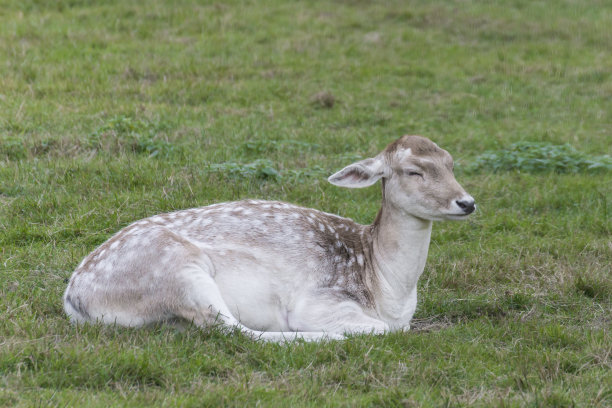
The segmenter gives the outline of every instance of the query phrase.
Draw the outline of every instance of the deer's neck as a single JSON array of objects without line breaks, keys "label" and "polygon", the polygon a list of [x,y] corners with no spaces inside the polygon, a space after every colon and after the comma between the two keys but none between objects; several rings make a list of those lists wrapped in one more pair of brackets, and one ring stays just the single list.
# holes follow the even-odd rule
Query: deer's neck
[{"label": "deer's neck", "polygon": [[383,199],[383,205],[371,229],[372,237],[372,266],[379,288],[379,306],[385,314],[392,315],[402,314],[404,304],[409,298],[414,297],[416,302],[416,289],[417,281],[424,269],[428,252],[432,228],[432,221],[424,220],[405,213],[386,204]]}]

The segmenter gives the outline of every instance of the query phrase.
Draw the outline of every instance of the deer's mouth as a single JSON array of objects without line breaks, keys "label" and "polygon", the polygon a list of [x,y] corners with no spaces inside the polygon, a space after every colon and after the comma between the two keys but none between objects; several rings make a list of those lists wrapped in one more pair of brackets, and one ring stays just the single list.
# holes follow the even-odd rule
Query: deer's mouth
[{"label": "deer's mouth", "polygon": [[470,216],[473,212],[474,211],[469,211],[471,212],[453,213],[451,213],[445,214],[445,218],[451,220],[461,220],[465,219]]}]

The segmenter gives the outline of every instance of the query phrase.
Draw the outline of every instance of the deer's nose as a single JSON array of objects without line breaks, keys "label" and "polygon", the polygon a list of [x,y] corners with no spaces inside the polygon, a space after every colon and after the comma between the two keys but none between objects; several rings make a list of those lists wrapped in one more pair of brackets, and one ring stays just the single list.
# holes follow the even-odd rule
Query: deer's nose
[{"label": "deer's nose", "polygon": [[460,200],[456,200],[456,203],[460,209],[461,208],[466,214],[471,214],[475,209],[475,201],[472,199],[464,199]]}]

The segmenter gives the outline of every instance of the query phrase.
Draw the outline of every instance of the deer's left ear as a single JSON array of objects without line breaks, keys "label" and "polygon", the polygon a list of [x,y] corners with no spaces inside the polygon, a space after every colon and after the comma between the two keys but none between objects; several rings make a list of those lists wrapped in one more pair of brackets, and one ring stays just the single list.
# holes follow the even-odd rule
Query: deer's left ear
[{"label": "deer's left ear", "polygon": [[328,181],[335,185],[350,188],[360,188],[370,186],[388,173],[388,168],[384,161],[381,157],[377,156],[377,157],[366,159],[352,164],[346,167],[329,177]]}]

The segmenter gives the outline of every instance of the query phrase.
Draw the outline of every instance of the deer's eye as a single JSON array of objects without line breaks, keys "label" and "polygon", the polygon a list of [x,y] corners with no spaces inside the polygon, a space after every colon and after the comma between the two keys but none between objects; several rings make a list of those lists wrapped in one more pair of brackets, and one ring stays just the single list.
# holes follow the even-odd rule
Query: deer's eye
[{"label": "deer's eye", "polygon": [[419,172],[412,170],[406,170],[405,173],[406,174],[409,176],[418,176],[423,177],[423,174]]}]

